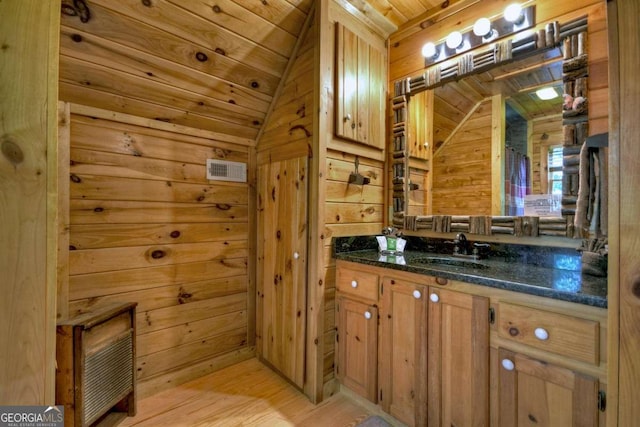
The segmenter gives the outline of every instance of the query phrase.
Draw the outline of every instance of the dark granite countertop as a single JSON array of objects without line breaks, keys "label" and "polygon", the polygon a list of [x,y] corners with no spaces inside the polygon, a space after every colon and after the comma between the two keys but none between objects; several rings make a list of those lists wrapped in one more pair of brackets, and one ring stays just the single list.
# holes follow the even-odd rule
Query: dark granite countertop
[{"label": "dark granite countertop", "polygon": [[[386,256],[379,254],[374,236],[353,238],[337,238],[334,243],[334,256],[338,259],[364,264],[461,281],[474,284],[599,307],[607,308],[607,278],[581,274],[580,254],[574,249],[532,247],[521,245],[491,244],[491,252],[486,258],[475,261],[468,259],[450,257],[451,252],[449,242],[426,239],[415,239],[407,238],[408,242],[403,256]],[[450,262],[457,265],[446,264]]]}]

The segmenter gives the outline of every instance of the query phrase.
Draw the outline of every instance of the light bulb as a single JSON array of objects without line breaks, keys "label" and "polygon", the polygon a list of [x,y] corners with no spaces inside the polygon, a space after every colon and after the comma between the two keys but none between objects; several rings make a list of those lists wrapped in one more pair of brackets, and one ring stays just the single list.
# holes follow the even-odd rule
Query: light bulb
[{"label": "light bulb", "polygon": [[489,19],[487,18],[479,18],[475,23],[473,27],[473,31],[476,36],[483,37],[487,35],[491,32],[491,23]]},{"label": "light bulb", "polygon": [[422,55],[426,58],[433,58],[436,54],[436,48],[434,44],[435,43],[429,42],[422,47],[422,52],[421,50]]},{"label": "light bulb", "polygon": [[517,24],[523,17],[521,13],[522,11],[522,7],[518,4],[513,3],[515,4],[508,5],[504,12],[504,16],[507,21]]},{"label": "light bulb", "polygon": [[451,49],[455,49],[459,47],[462,43],[462,34],[458,31],[454,31],[447,36],[446,41],[446,45]]}]

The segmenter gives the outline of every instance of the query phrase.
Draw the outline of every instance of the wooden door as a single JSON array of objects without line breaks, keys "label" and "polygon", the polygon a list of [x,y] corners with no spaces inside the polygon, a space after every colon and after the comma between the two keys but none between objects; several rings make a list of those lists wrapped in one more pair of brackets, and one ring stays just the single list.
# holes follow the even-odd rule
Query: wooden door
[{"label": "wooden door", "polygon": [[562,427],[571,426],[589,427],[598,425],[598,381],[593,378],[503,349],[499,349],[499,383],[498,398],[500,426],[534,426],[538,427],[555,426]]},{"label": "wooden door", "polygon": [[380,325],[381,330],[379,347],[380,351],[379,379],[380,383],[379,400],[384,410],[408,425],[425,425],[427,404],[426,389],[426,380],[427,308],[426,287],[415,283],[394,279],[384,278],[381,290]]},{"label": "wooden door", "polygon": [[489,303],[488,298],[441,289],[430,288],[428,297],[429,302],[428,361],[428,425],[439,426],[454,426],[459,427],[488,425],[489,415],[489,321],[488,317]]},{"label": "wooden door", "polygon": [[376,306],[352,300],[348,298],[340,297],[337,300],[337,362],[336,371],[337,377],[343,385],[375,403],[377,402],[377,363],[378,341],[377,337],[378,329],[378,310]]},{"label": "wooden door", "polygon": [[258,178],[258,207],[257,318],[257,332],[256,343],[259,356],[278,370],[298,386],[302,387],[304,383],[306,300],[307,216],[307,156],[270,163],[259,167]]}]

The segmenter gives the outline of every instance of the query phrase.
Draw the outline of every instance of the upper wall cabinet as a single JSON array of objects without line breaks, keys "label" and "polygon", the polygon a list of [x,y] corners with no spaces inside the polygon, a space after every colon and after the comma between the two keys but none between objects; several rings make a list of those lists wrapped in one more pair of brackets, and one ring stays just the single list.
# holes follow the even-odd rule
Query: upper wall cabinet
[{"label": "upper wall cabinet", "polygon": [[386,68],[385,54],[375,48],[341,24],[336,22],[336,103],[335,131],[337,136],[359,142],[380,149],[384,149],[384,142],[385,117],[384,113]]}]

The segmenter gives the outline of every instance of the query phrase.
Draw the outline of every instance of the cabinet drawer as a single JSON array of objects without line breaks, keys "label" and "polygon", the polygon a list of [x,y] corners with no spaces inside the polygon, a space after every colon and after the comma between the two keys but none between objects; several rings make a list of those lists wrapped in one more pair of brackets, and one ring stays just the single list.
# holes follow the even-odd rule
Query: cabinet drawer
[{"label": "cabinet drawer", "polygon": [[508,303],[499,303],[499,336],[551,352],[596,365],[599,363],[599,322]]},{"label": "cabinet drawer", "polygon": [[378,288],[379,278],[377,274],[349,268],[340,267],[337,271],[337,290],[343,293],[362,299],[374,302],[378,302]]}]

